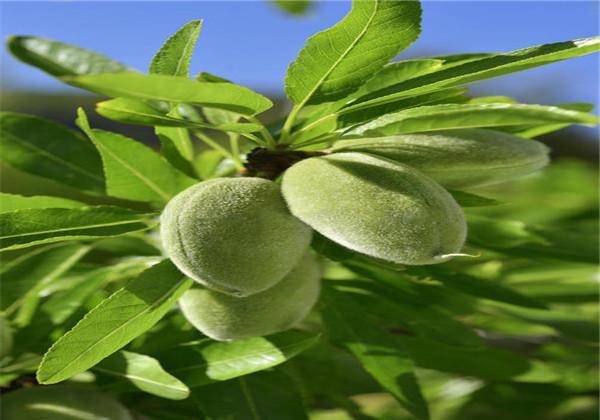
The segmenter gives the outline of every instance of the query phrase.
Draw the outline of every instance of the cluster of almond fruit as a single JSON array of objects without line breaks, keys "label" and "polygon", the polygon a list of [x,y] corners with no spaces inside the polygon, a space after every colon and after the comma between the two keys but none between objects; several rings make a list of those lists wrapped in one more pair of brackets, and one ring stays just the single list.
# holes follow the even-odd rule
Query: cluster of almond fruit
[{"label": "cluster of almond fruit", "polygon": [[347,249],[375,258],[403,265],[423,265],[440,263],[460,254],[468,232],[462,209],[447,189],[468,189],[502,182],[529,174],[548,163],[548,150],[543,144],[495,131],[479,129],[457,129],[425,133],[377,138],[339,140],[326,154],[299,160],[274,181],[256,177],[217,178],[199,183],[180,193],[169,202],[161,217],[161,236],[165,252],[182,272],[198,283],[179,300],[183,314],[201,332],[215,340],[232,340],[250,336],[261,336],[288,329],[303,319],[318,299],[321,275],[318,259],[309,251],[313,230]]}]

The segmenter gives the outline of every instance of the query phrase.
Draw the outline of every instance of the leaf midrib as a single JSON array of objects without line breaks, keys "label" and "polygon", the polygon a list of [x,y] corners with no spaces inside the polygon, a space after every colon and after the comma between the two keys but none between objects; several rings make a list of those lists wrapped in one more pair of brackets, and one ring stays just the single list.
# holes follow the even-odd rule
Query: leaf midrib
[{"label": "leaf midrib", "polygon": [[363,37],[371,25],[379,8],[380,0],[375,0],[374,5],[374,9],[372,13],[364,27],[352,43],[348,47],[333,64],[329,69],[317,82],[313,88],[301,102],[296,106],[301,109],[310,99],[318,89],[322,85],[325,80],[337,67],[340,63],[351,51]]},{"label": "leaf midrib", "polygon": [[90,225],[77,226],[66,228],[55,229],[49,230],[24,233],[13,235],[4,236],[0,236],[0,239],[8,239],[16,237],[22,237],[26,236],[39,235],[49,233],[61,232],[79,229],[92,229],[102,227],[112,226],[116,226],[128,224],[143,223],[143,220],[139,219],[128,220],[115,222]]},{"label": "leaf midrib", "polygon": [[[183,276],[176,284],[145,309],[122,324],[117,328],[93,343],[86,349],[55,373],[47,378],[44,382],[48,383],[49,380],[51,380],[76,363],[83,357],[93,349],[135,321],[139,318],[157,307],[169,298],[177,288],[187,280]],[[108,299],[105,306],[109,305],[111,301]],[[121,294],[125,292],[125,288],[120,290]],[[57,346],[61,340],[60,340],[56,342]],[[48,356],[52,350],[52,347],[48,353]],[[69,336],[64,336],[65,340]],[[43,367],[43,360],[41,365]]]},{"label": "leaf midrib", "polygon": [[152,190],[159,195],[160,198],[166,202],[170,200],[171,196],[161,189],[153,182],[127,163],[127,162],[121,159],[100,141],[96,140],[95,144],[97,144],[109,155],[122,166],[126,168],[130,172],[144,183]]},{"label": "leaf midrib", "polygon": [[161,387],[183,392],[183,393],[187,394],[188,392],[187,388],[182,387],[152,380],[150,378],[137,376],[131,374],[118,372],[118,371],[105,368],[95,366],[93,369],[102,372],[116,376],[123,377],[128,379],[142,382]]},{"label": "leaf midrib", "polygon": [[9,133],[4,132],[4,135],[11,138],[26,147],[58,163],[63,166],[67,166],[76,171],[103,184],[103,178],[91,172],[87,171],[83,168],[78,166],[51,153],[14,135]]}]

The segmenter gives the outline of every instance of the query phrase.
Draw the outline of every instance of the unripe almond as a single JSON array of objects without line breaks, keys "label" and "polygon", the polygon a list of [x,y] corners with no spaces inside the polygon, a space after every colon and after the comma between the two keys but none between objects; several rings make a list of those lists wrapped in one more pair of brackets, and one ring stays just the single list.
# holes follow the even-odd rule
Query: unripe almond
[{"label": "unripe almond", "polygon": [[212,289],[238,296],[247,296],[264,290],[274,285],[290,272],[307,250],[313,233],[309,227],[290,214],[277,184],[269,180],[257,178],[219,178],[197,184],[181,192],[168,203],[161,217],[161,237],[165,252],[182,272],[198,282]]},{"label": "unripe almond", "polygon": [[282,191],[292,213],[324,236],[348,248],[373,257],[409,265],[419,265],[439,263],[460,251],[466,237],[466,226],[462,210],[449,193],[428,177],[408,166],[390,160],[361,153],[339,153],[303,160],[289,168],[283,176]]},{"label": "unripe almond", "polygon": [[110,396],[89,388],[70,385],[56,385],[44,386],[40,385],[30,388],[25,388],[2,395],[2,403],[0,407],[1,419],[6,420],[71,420],[78,419],[101,420],[133,420],[126,408]]},{"label": "unripe almond", "polygon": [[316,302],[319,296],[321,271],[317,261],[313,256],[307,253],[297,266],[282,280],[274,286],[262,292],[246,297],[240,298],[199,287],[188,290],[179,301],[182,312],[191,324],[206,335],[216,340],[224,341],[256,336],[264,336],[291,328],[305,317]]},{"label": "unripe almond", "polygon": [[504,182],[529,174],[545,166],[549,161],[548,148],[538,141],[520,138],[498,131],[479,129],[456,129],[426,133],[340,141],[334,147],[334,151],[360,151],[388,158],[414,167],[432,178],[442,185],[451,188],[464,188],[488,185]]}]

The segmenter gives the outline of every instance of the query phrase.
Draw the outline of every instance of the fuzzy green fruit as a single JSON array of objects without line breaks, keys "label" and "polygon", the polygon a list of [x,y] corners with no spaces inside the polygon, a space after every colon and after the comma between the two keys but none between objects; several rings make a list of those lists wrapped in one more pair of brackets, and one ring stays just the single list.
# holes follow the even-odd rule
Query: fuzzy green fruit
[{"label": "fuzzy green fruit", "polygon": [[388,158],[411,166],[428,175],[442,185],[451,188],[464,188],[496,184],[527,175],[545,166],[549,161],[549,149],[538,141],[520,138],[501,132],[479,129],[455,129],[419,134],[341,141],[334,146],[334,151],[360,151]]},{"label": "fuzzy green fruit", "polygon": [[320,288],[320,278],[321,274],[319,264],[312,255],[306,254],[297,266],[282,280],[271,288],[251,296],[240,298],[199,287],[188,290],[179,301],[182,312],[189,322],[206,335],[216,340],[224,341],[256,336],[264,336],[291,328],[305,317],[317,301]]},{"label": "fuzzy green fruit", "polygon": [[283,176],[282,191],[292,213],[324,236],[350,249],[374,257],[402,264],[419,265],[438,263],[461,251],[466,235],[466,225],[462,210],[449,193],[428,177],[413,168],[390,160],[361,153],[338,153],[330,155],[303,160],[289,168]]},{"label": "fuzzy green fruit", "polygon": [[116,400],[107,395],[89,388],[67,385],[53,385],[51,386],[36,386],[32,388],[25,388],[2,395],[2,403],[0,407],[1,419],[7,420],[133,420],[127,409]]},{"label": "fuzzy green fruit", "polygon": [[309,246],[313,230],[291,215],[282,196],[278,185],[269,180],[257,178],[219,178],[197,184],[181,192],[170,201],[161,216],[161,238],[166,253],[180,270],[191,278],[212,289],[238,296],[246,296],[260,292],[274,285],[293,269]]}]

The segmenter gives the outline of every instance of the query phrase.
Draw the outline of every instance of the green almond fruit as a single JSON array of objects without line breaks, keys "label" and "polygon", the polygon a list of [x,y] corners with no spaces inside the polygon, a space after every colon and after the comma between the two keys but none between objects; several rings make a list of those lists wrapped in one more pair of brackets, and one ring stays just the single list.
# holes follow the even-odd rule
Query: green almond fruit
[{"label": "green almond fruit", "polygon": [[78,419],[95,420],[129,420],[133,419],[126,408],[116,400],[107,395],[90,388],[67,385],[57,385],[45,386],[41,385],[30,388],[23,388],[19,390],[7,393],[2,396],[2,403],[0,407],[1,419],[6,420],[74,420]]},{"label": "green almond fruit", "polygon": [[482,186],[505,182],[531,173],[547,165],[549,161],[549,149],[538,141],[516,137],[506,133],[481,129],[456,129],[426,133],[340,141],[334,145],[333,151],[360,151],[388,158],[414,167],[432,178],[442,185],[449,188],[465,188]]},{"label": "green almond fruit", "polygon": [[296,267],[276,285],[262,292],[246,297],[241,298],[198,287],[188,290],[178,302],[184,315],[192,325],[204,334],[215,340],[226,341],[250,337],[267,335],[286,330],[292,327],[304,318],[317,301],[320,289],[321,270],[315,257],[307,253]]},{"label": "green almond fruit", "polygon": [[384,158],[354,152],[334,154],[302,160],[288,169],[283,176],[282,191],[292,213],[324,236],[352,250],[377,258],[407,265],[420,265],[440,263],[460,252],[466,238],[466,224],[462,210],[450,194],[434,181],[411,167]]},{"label": "green almond fruit", "polygon": [[268,179],[250,178],[220,178],[199,183],[179,193],[168,203],[161,216],[161,238],[166,254],[183,273],[198,282],[212,289],[238,296],[246,296],[263,291],[280,281],[299,261],[310,245],[312,230],[289,212],[277,184]]}]

